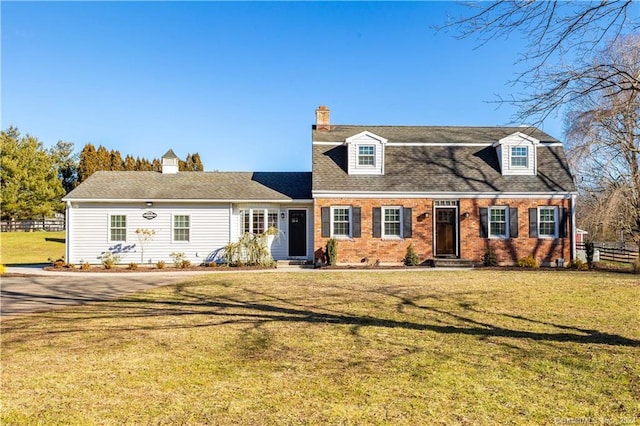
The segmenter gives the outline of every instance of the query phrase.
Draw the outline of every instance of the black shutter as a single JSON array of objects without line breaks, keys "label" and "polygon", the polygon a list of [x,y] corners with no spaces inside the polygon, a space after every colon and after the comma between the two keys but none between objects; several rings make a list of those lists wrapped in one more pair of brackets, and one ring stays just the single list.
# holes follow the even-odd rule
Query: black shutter
[{"label": "black shutter", "polygon": [[373,217],[372,221],[373,231],[373,237],[376,238],[380,238],[381,236],[381,208],[379,207],[374,207],[372,213]]},{"label": "black shutter", "polygon": [[538,236],[537,221],[537,208],[530,208],[529,211],[529,237],[532,238],[537,238]]},{"label": "black shutter", "polygon": [[359,207],[352,207],[352,216],[353,214],[352,223],[352,237],[357,238],[361,237],[361,208]]},{"label": "black shutter", "polygon": [[322,207],[321,210],[321,236],[324,237],[330,237],[330,208],[328,207]]},{"label": "black shutter", "polygon": [[510,227],[509,230],[509,234],[511,238],[517,238],[518,236],[518,209],[516,208],[509,208],[509,223]]},{"label": "black shutter", "polygon": [[559,237],[562,238],[566,238],[567,236],[567,228],[568,210],[567,208],[563,208],[559,210],[561,215],[559,226]]},{"label": "black shutter", "polygon": [[480,237],[483,238],[487,238],[488,236],[488,208],[480,208]]},{"label": "black shutter", "polygon": [[403,235],[402,233],[403,238],[412,238],[412,208],[404,208],[402,209],[403,213]]}]

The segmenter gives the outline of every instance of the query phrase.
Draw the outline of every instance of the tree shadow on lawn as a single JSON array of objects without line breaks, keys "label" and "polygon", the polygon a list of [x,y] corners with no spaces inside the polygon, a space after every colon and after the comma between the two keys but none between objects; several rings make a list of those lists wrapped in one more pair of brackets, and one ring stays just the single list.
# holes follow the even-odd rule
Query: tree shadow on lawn
[{"label": "tree shadow on lawn", "polygon": [[[64,314],[48,317],[50,321],[73,323],[77,321],[133,318],[203,316],[209,319],[197,324],[176,323],[129,326],[108,326],[100,330],[132,330],[202,328],[233,324],[245,324],[257,327],[270,323],[290,323],[350,325],[354,327],[353,334],[363,327],[401,328],[406,330],[427,331],[442,334],[453,334],[475,336],[483,338],[500,337],[548,342],[569,342],[583,344],[602,344],[615,346],[640,347],[640,341],[615,334],[565,325],[544,322],[518,315],[504,314],[493,314],[513,320],[546,325],[566,331],[558,332],[536,332],[509,328],[473,319],[461,313],[452,312],[436,307],[419,306],[411,299],[387,288],[368,290],[362,294],[372,293],[385,297],[398,298],[397,310],[402,310],[404,306],[410,306],[441,317],[450,318],[449,325],[440,320],[435,321],[424,318],[425,322],[402,321],[327,309],[326,305],[316,307],[295,303],[292,299],[242,288],[247,297],[242,299],[227,296],[202,294],[188,289],[192,286],[177,284],[175,294],[179,299],[171,300],[149,297],[145,294],[117,299],[117,303],[101,302],[90,305],[89,309],[75,312],[67,309]],[[83,326],[64,329],[56,329],[45,332],[53,334],[93,331]],[[486,314],[460,302],[459,307],[466,311]],[[429,295],[428,299],[447,299],[437,295]],[[259,297],[263,301],[248,301]],[[6,332],[10,324],[4,323]],[[309,297],[300,299],[310,301]],[[344,289],[353,293],[353,289]],[[420,298],[425,299],[424,293]]]}]

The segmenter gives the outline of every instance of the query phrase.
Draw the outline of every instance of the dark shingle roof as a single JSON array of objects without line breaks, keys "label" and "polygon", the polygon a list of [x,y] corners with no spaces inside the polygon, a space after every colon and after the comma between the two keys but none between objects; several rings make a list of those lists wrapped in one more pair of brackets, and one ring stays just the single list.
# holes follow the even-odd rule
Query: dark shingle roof
[{"label": "dark shingle roof", "polygon": [[[574,192],[575,187],[562,146],[538,146],[537,176],[505,176],[501,174],[495,148],[489,146],[455,146],[456,142],[462,144],[477,143],[490,144],[518,131],[532,136],[544,142],[558,143],[556,139],[536,129],[516,127],[456,127],[336,126],[336,131],[326,132],[313,131],[314,141],[338,142],[366,130],[390,140],[385,149],[385,174],[381,176],[347,175],[347,147],[342,145],[313,145],[313,191],[378,192],[543,192]],[[394,146],[393,142],[447,143],[452,145]]]},{"label": "dark shingle roof", "polygon": [[311,173],[305,172],[182,172],[174,174],[164,174],[157,172],[129,171],[100,171],[95,173],[66,196],[64,200],[94,199],[117,200],[161,200],[165,199],[180,200],[264,200],[283,201],[311,199]]},{"label": "dark shingle roof", "polygon": [[534,137],[542,142],[559,142],[558,140],[534,127],[480,127],[458,126],[373,126],[337,125],[331,127],[331,131],[319,131],[312,125],[312,135],[313,141],[322,142],[342,142],[347,138],[364,131],[368,131],[387,139],[389,143],[398,142],[439,143],[493,143],[513,133],[520,132]]}]

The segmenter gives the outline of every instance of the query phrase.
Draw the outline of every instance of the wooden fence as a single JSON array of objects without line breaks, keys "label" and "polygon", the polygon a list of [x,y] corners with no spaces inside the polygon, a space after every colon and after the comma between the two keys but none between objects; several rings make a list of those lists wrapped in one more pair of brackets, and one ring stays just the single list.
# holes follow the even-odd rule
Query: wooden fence
[{"label": "wooden fence", "polygon": [[[596,242],[594,245],[594,249],[599,251],[600,260],[603,260],[626,263],[632,263],[639,255],[637,247],[633,250],[632,246],[618,243],[604,242]],[[579,250],[584,250],[584,243],[578,243],[576,247]]]},{"label": "wooden fence", "polygon": [[49,218],[47,219],[25,220],[0,220],[0,230],[3,232],[13,232],[20,231],[24,232],[37,231],[65,231],[65,218]]}]

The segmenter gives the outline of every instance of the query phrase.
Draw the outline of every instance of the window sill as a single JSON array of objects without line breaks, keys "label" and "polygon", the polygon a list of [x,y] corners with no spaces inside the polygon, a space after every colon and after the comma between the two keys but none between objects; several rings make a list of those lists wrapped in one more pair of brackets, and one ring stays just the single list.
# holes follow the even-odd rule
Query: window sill
[{"label": "window sill", "polygon": [[382,236],[381,239],[387,241],[402,241],[403,239],[402,237],[398,236]]}]

